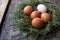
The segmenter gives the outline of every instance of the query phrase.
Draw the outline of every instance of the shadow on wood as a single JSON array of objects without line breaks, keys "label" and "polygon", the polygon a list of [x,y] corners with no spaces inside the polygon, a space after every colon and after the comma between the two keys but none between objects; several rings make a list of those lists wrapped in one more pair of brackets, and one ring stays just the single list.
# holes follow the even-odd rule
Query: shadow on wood
[{"label": "shadow on wood", "polygon": [[7,5],[6,9],[3,16],[0,26],[0,36],[1,34],[2,27],[5,19],[5,17],[8,11],[11,0],[9,0],[8,4]]}]

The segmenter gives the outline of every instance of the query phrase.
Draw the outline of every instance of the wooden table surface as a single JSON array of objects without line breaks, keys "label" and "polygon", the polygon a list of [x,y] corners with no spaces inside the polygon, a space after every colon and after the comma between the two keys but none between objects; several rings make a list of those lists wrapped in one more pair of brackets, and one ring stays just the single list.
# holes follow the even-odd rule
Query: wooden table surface
[{"label": "wooden table surface", "polygon": [[10,0],[0,0],[0,23],[1,23],[4,13],[6,9],[7,5],[9,1]]},{"label": "wooden table surface", "polygon": [[[25,36],[21,33],[19,33],[19,29],[15,29],[17,28],[12,26],[14,18],[14,11],[16,8],[17,4],[22,3],[20,2],[25,2],[27,0],[12,0],[7,14],[5,20],[5,21],[2,27],[3,27],[0,40],[27,40],[27,38],[25,38]],[[60,40],[60,31],[55,35],[59,35],[55,37],[56,40]],[[52,0],[50,1],[56,2],[57,5],[60,6],[60,1],[58,0]],[[50,36],[45,40],[52,40],[55,39],[51,36]],[[17,34],[16,35],[16,33],[17,33]]]}]

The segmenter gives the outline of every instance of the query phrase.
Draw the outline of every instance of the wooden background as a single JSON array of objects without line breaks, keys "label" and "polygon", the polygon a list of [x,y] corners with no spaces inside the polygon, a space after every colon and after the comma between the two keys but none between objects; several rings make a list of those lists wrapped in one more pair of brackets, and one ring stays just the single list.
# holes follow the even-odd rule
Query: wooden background
[{"label": "wooden background", "polygon": [[[25,2],[27,0],[11,0],[10,6],[7,14],[3,25],[2,27],[4,27],[2,29],[1,36],[0,40],[27,40],[27,38],[25,38],[25,36],[18,30],[20,29],[15,29],[17,28],[12,26],[14,18],[14,10],[16,9],[17,5],[21,3],[21,2]],[[44,40],[60,40],[60,30],[56,35],[58,36],[54,37],[51,35],[47,36],[49,37]],[[60,5],[60,0],[47,0],[53,2],[55,2],[59,7]]]},{"label": "wooden background", "polygon": [[0,0],[0,23],[1,23],[4,13],[6,9],[7,5],[9,1],[10,0]]}]

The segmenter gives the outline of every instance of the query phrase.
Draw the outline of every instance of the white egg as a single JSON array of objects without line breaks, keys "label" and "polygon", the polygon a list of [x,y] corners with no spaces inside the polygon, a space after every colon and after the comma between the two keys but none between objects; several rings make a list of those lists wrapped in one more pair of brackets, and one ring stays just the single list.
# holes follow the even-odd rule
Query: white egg
[{"label": "white egg", "polygon": [[46,12],[47,11],[47,7],[43,4],[39,4],[37,7],[37,10],[40,12]]}]

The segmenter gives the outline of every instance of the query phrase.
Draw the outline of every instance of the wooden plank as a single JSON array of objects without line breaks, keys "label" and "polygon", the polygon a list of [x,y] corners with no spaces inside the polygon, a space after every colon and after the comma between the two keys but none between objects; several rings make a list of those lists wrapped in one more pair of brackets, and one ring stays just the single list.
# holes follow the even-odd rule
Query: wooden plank
[{"label": "wooden plank", "polygon": [[0,24],[1,24],[2,19],[6,8],[9,1],[10,0],[0,0]]}]

